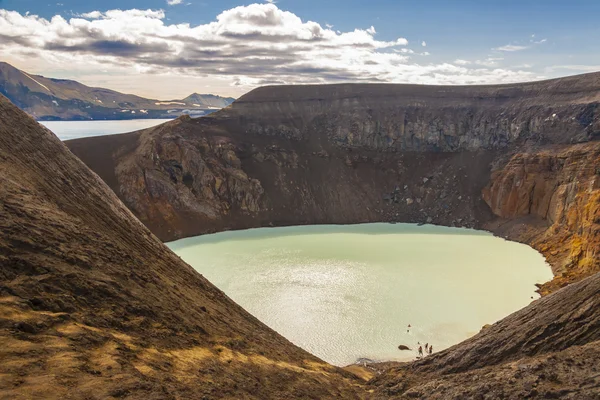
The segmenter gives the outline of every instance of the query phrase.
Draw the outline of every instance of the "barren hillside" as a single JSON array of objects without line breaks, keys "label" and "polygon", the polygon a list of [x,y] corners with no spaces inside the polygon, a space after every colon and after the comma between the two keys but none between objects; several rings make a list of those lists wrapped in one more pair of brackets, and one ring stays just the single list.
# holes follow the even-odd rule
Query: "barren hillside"
[{"label": "barren hillside", "polygon": [[0,96],[0,326],[0,399],[67,398],[77,399],[126,398],[152,399],[183,398],[215,399],[220,398],[360,398],[363,392],[352,377],[296,347],[247,313],[175,255],[132,215],[105,184],[67,149],[54,135]]}]

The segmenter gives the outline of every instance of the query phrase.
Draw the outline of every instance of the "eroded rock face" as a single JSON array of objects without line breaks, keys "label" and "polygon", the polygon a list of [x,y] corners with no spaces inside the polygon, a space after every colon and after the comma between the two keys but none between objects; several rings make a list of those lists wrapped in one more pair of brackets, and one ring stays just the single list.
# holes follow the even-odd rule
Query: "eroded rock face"
[{"label": "eroded rock face", "polygon": [[[350,152],[326,141],[310,141],[299,143],[279,137],[251,136],[233,131],[227,137],[206,132],[205,120],[179,120],[163,126],[117,139],[95,138],[91,147],[104,149],[114,160],[106,170],[97,169],[108,182],[112,173],[115,190],[132,211],[164,241],[182,237],[223,230],[278,225],[340,223],[356,223],[374,221],[437,222],[457,226],[476,226],[478,220],[492,216],[478,193],[489,177],[489,165],[494,156],[493,152],[429,153],[382,153],[371,151]],[[71,149],[94,167],[86,150],[90,139],[68,142]]]},{"label": "eroded rock face", "polygon": [[154,225],[163,227],[174,236],[182,235],[176,226],[187,224],[186,220],[190,216],[206,224],[228,215],[232,208],[244,213],[257,213],[261,208],[261,198],[264,191],[259,181],[248,176],[241,168],[241,162],[236,153],[237,149],[230,139],[223,137],[201,137],[196,140],[184,138],[180,133],[181,127],[190,118],[183,118],[149,131],[148,135],[140,136],[135,153],[126,154],[115,170],[120,189],[119,193],[124,202],[144,221],[154,221]]},{"label": "eroded rock face", "polygon": [[483,198],[495,214],[507,221],[520,221],[529,216],[544,222],[527,231],[514,229],[514,224],[508,223],[508,227],[498,227],[499,232],[505,231],[507,237],[527,242],[544,254],[552,265],[557,279],[542,290],[546,292],[600,271],[600,142],[582,144],[569,146],[557,146],[515,154],[505,165],[501,165],[492,172],[490,184],[483,190]]},{"label": "eroded rock face", "polygon": [[586,141],[600,134],[600,79],[598,74],[586,76],[534,83],[509,85],[452,87],[407,85],[330,85],[297,87],[267,87],[257,89],[242,97],[216,118],[238,119],[248,133],[280,136],[296,140],[308,139],[314,136],[325,137],[338,147],[384,151],[468,151],[504,149],[517,142],[550,143],[569,143]]}]

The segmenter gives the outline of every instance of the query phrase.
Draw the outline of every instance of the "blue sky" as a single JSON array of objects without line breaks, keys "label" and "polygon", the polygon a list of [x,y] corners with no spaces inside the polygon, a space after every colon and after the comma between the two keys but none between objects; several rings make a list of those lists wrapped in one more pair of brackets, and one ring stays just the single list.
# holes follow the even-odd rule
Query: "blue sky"
[{"label": "blue sky", "polygon": [[[0,0],[0,9],[7,10],[0,17],[0,47],[7,60],[32,73],[79,79],[85,83],[162,98],[181,97],[191,90],[236,96],[259,85],[274,83],[321,83],[345,81],[373,81],[454,84],[496,83],[553,77],[600,70],[600,1],[514,0],[501,1],[383,0],[280,0],[272,4],[248,1],[175,0],[176,5],[169,5],[166,0],[86,0],[60,0],[56,2],[37,0]],[[108,10],[162,10],[161,14],[106,14]],[[187,39],[177,43],[174,26],[189,23],[189,29],[176,29]],[[67,26],[52,18],[58,15],[63,18]],[[74,19],[85,20],[89,26],[83,27]],[[74,40],[71,35],[80,35],[82,40]]]}]

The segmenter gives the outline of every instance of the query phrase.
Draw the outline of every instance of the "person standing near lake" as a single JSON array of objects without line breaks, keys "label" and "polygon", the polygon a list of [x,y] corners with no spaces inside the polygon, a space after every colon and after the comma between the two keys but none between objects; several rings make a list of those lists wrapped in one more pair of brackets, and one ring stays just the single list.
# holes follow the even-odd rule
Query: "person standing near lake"
[{"label": "person standing near lake", "polygon": [[418,353],[420,358],[424,357],[423,356],[423,350],[422,346],[419,346]]},{"label": "person standing near lake", "polygon": [[430,345],[429,348],[429,355],[432,355],[433,349],[432,345]]}]

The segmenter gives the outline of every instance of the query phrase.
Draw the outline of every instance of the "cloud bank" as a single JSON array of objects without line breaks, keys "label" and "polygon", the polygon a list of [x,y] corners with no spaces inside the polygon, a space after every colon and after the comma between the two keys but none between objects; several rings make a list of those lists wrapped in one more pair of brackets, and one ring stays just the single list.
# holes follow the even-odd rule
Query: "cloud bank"
[{"label": "cloud bank", "polygon": [[[378,40],[375,27],[342,32],[312,21],[304,21],[293,13],[279,9],[275,2],[237,7],[224,11],[213,22],[196,26],[188,24],[168,24],[164,10],[125,10],[93,11],[67,19],[58,15],[49,20],[33,15],[23,15],[13,11],[0,10],[0,50],[26,59],[30,57],[43,58],[47,62],[85,64],[97,70],[99,65],[157,75],[165,74],[213,78],[249,88],[266,84],[324,83],[337,82],[399,82],[437,84],[501,83],[534,79],[538,77],[531,72],[493,67],[491,63],[445,62],[427,63],[423,53],[414,53],[406,38],[399,37],[393,40]],[[169,0],[169,4],[178,4],[179,0]],[[416,45],[426,46],[424,41]]]}]

